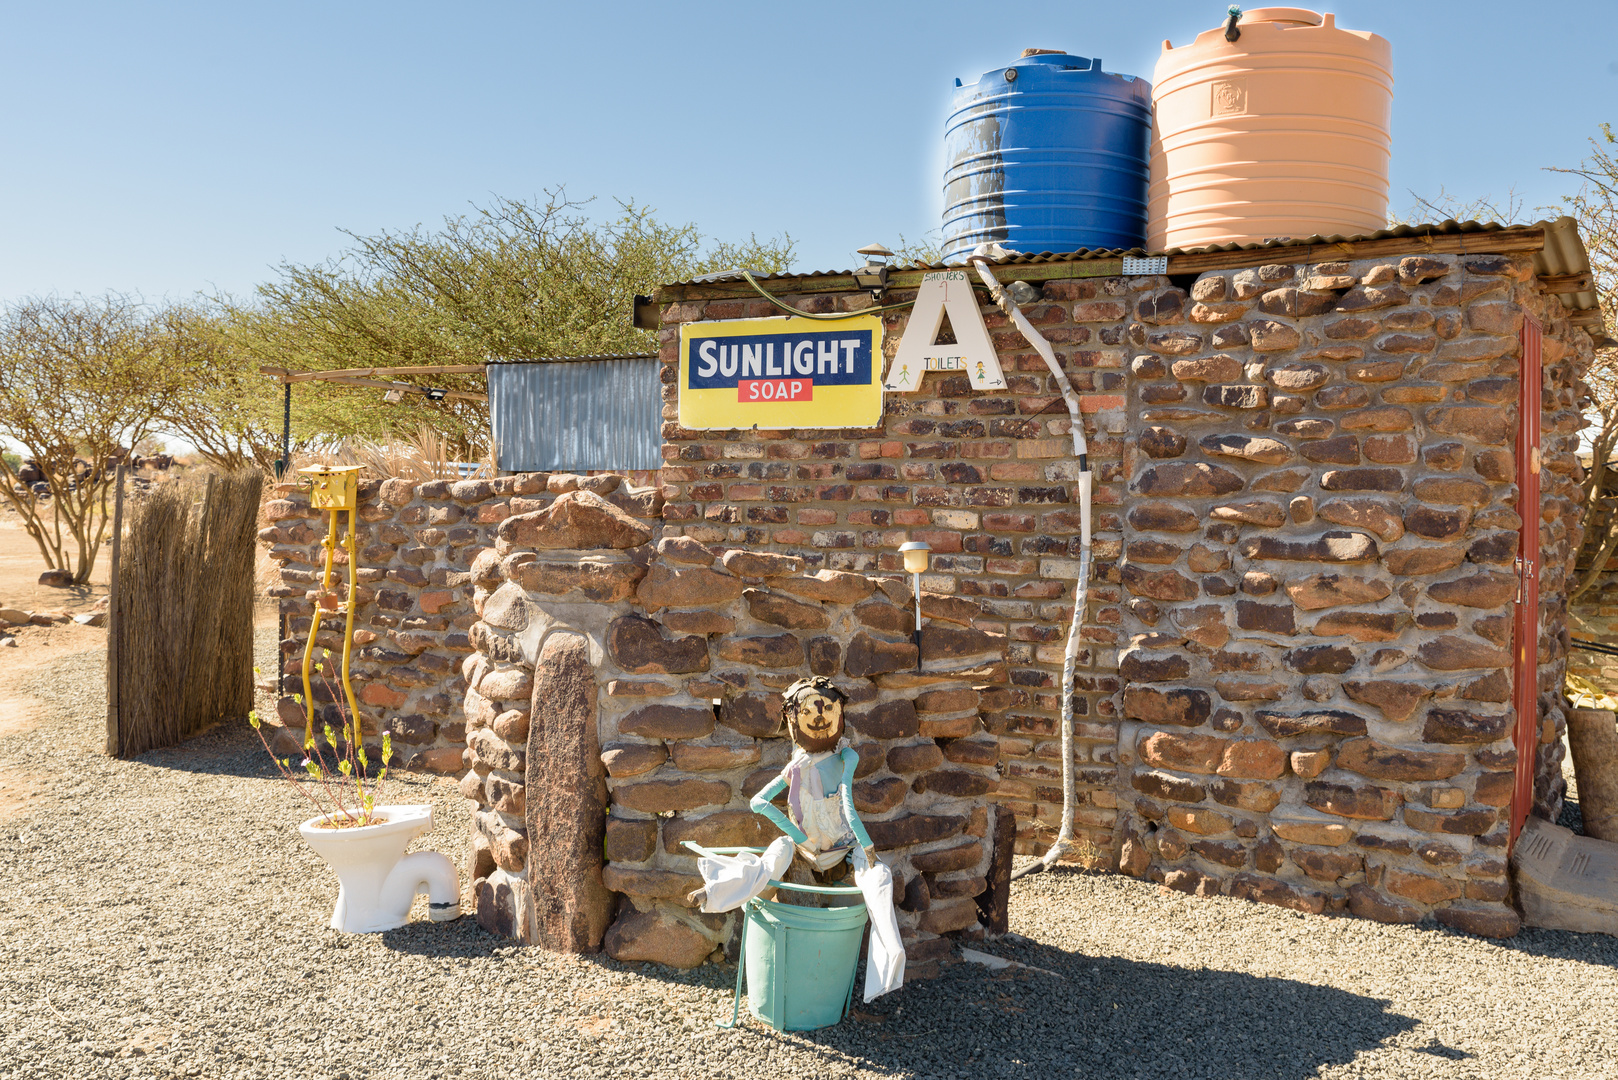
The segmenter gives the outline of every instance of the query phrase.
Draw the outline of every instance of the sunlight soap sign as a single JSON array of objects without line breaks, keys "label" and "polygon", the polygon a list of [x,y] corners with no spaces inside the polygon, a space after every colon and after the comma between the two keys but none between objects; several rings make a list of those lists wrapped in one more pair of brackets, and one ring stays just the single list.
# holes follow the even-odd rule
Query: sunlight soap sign
[{"label": "sunlight soap sign", "polygon": [[875,427],[882,421],[882,388],[880,380],[881,320],[873,315],[834,320],[816,320],[787,317],[682,324],[679,375],[679,424],[688,429],[773,429]]}]

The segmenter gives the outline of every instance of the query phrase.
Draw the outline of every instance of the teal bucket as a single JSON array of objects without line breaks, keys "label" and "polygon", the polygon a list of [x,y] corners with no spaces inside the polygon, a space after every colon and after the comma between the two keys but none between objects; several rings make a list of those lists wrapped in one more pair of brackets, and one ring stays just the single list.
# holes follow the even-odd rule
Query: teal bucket
[{"label": "teal bucket", "polygon": [[[849,907],[816,908],[791,905],[756,897],[745,904],[735,997],[731,1022],[720,1027],[735,1026],[744,975],[747,984],[749,1012],[776,1030],[801,1031],[833,1026],[843,1019],[851,1002],[868,913],[857,886],[810,886],[774,881],[770,884],[782,890],[840,896],[850,901]],[[737,847],[707,848],[686,840],[682,845],[701,856],[763,851],[759,848]]]},{"label": "teal bucket", "polygon": [[830,1027],[843,1019],[850,1005],[868,913],[863,902],[848,907],[808,908],[755,898],[747,903],[742,948],[750,1013],[777,1030],[798,1031]]}]

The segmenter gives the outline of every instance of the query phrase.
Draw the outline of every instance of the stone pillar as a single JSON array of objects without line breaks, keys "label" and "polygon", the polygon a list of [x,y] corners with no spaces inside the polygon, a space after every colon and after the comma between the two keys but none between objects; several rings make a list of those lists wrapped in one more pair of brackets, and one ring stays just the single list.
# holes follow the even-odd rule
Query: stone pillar
[{"label": "stone pillar", "polygon": [[1574,709],[1567,712],[1567,731],[1578,788],[1578,800],[1586,835],[1602,840],[1618,842],[1618,733],[1612,711]]},{"label": "stone pillar", "polygon": [[531,937],[538,944],[563,953],[598,950],[610,918],[611,896],[601,881],[608,796],[597,731],[597,684],[587,639],[578,633],[559,631],[547,636],[536,663],[525,776],[527,833],[531,840],[527,879],[532,901],[529,907],[535,922]]},{"label": "stone pillar", "polygon": [[1015,815],[1003,805],[996,810],[990,861],[987,873],[987,889],[975,898],[981,922],[987,935],[997,937],[1006,934],[1009,928],[1009,894],[1017,825]]}]

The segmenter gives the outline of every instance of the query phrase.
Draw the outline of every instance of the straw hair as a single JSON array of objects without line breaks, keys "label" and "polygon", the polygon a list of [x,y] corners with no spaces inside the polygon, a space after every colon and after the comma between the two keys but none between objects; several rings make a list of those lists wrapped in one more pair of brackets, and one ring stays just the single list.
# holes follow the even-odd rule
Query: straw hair
[{"label": "straw hair", "polygon": [[257,517],[263,477],[256,469],[212,474],[159,485],[132,506],[119,555],[118,756],[131,758],[152,749],[177,744],[223,718],[245,716],[253,706],[253,612]]}]

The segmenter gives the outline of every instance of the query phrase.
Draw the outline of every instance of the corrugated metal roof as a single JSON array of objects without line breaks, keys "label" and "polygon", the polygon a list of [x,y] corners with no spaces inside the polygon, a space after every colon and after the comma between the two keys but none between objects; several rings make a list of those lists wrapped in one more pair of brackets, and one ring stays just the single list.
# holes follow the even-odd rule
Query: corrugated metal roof
[{"label": "corrugated metal roof", "polygon": [[660,364],[653,354],[492,363],[487,370],[492,432],[497,465],[503,471],[647,470],[661,468],[661,395]]},{"label": "corrugated metal roof", "polygon": [[[1530,225],[1506,225],[1495,222],[1445,220],[1435,224],[1406,224],[1368,234],[1345,235],[1339,234],[1273,239],[1258,243],[1214,245],[1149,252],[1142,248],[1083,250],[1065,253],[1021,253],[990,261],[992,265],[1001,266],[1076,262],[1151,254],[1173,256],[1227,252],[1249,252],[1403,238],[1418,239],[1425,236],[1447,236],[1484,235],[1512,229],[1542,229],[1545,234],[1545,249],[1534,254],[1535,271],[1542,277],[1566,277],[1590,272],[1588,256],[1574,218],[1564,216],[1553,221],[1540,221]],[[1593,289],[1559,294],[1564,304],[1576,312],[1599,308],[1599,300]],[[759,281],[805,280],[852,275],[852,270],[835,271],[785,272],[759,277]],[[948,264],[908,263],[894,269],[924,270],[965,264],[956,262]],[[702,283],[694,280],[670,284],[684,286]],[[1486,239],[1478,251],[1488,251]]]},{"label": "corrugated metal roof", "polygon": [[486,366],[562,363],[597,362],[619,360],[655,359],[656,353],[644,352],[645,353],[609,354],[585,354],[566,356],[489,360]]},{"label": "corrugated metal roof", "polygon": [[[1579,234],[1576,220],[1568,215],[1552,221],[1536,223],[1545,229],[1545,247],[1534,255],[1535,272],[1541,277],[1571,277],[1577,275],[1590,275],[1591,269],[1586,248]],[[1583,311],[1599,308],[1599,297],[1592,282],[1590,288],[1561,294],[1561,299],[1572,311]]]},{"label": "corrugated metal roof", "polygon": [[[1448,220],[1435,224],[1402,225],[1373,233],[1350,235],[1337,234],[1292,238],[1277,238],[1258,243],[1212,245],[1188,248],[1178,247],[1154,252],[1140,247],[1125,249],[1083,249],[1073,252],[1019,253],[989,261],[993,266],[1072,262],[1146,255],[1178,255],[1228,251],[1255,251],[1429,235],[1455,235],[1498,232],[1511,228],[1549,228],[1553,222],[1539,222],[1532,226],[1503,225],[1499,223],[1459,222]],[[760,281],[819,278],[852,275],[854,270],[842,270],[801,272],[790,271],[754,276]],[[923,262],[893,264],[894,269],[930,269],[964,265],[964,260],[936,264]],[[716,274],[669,284],[686,285],[712,283]],[[1555,223],[1572,222],[1572,218],[1564,218]]]}]

